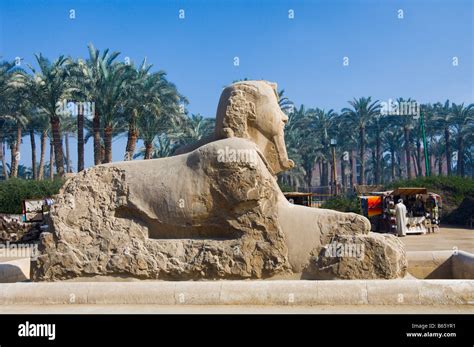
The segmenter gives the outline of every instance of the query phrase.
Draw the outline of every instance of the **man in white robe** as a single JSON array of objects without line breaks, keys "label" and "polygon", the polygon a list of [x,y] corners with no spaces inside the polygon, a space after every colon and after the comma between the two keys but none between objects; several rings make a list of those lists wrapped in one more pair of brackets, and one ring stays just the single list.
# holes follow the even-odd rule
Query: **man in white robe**
[{"label": "man in white robe", "polygon": [[396,216],[397,230],[398,236],[406,236],[407,226],[407,211],[406,207],[403,203],[403,199],[399,199],[397,204],[395,208]]}]

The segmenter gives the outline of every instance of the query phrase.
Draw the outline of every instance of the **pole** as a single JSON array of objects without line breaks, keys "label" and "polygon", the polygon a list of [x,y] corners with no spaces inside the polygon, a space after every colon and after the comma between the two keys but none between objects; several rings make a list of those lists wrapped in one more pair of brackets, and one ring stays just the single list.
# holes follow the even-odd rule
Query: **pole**
[{"label": "pole", "polygon": [[422,114],[420,109],[421,116],[420,118],[422,133],[423,142],[425,161],[425,175],[426,177],[430,176],[429,163],[428,153],[427,146],[426,138],[424,121],[424,117],[423,112]]},{"label": "pole", "polygon": [[336,157],[336,151],[335,146],[336,145],[332,146],[333,165],[333,179],[334,191],[334,195],[338,195],[337,182],[337,176]]}]

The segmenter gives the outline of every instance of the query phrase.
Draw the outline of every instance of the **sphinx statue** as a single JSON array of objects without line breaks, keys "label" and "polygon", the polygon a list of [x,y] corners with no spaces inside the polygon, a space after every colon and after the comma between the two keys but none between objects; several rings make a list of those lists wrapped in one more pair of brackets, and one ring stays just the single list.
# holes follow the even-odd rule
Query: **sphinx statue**
[{"label": "sphinx statue", "polygon": [[[260,279],[290,276],[307,279],[364,278],[402,278],[406,272],[406,258],[402,243],[395,236],[369,233],[370,223],[365,217],[356,214],[294,205],[287,201],[277,184],[276,175],[295,166],[287,154],[284,138],[284,127],[288,117],[279,108],[276,84],[263,81],[246,81],[233,84],[223,90],[217,109],[215,134],[191,146],[181,148],[178,155],[159,159],[119,162],[92,167],[67,180],[58,195],[50,213],[49,231],[40,235],[40,255],[33,261],[31,272],[32,280],[58,280],[76,277],[117,276],[147,279],[184,280],[207,279]],[[357,256],[333,250],[355,245],[364,251]]]}]

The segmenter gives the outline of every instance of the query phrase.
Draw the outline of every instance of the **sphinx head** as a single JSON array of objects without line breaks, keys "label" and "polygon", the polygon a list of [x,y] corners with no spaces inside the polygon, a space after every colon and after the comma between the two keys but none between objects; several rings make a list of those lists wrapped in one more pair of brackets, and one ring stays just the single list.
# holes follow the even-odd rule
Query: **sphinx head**
[{"label": "sphinx head", "polygon": [[245,81],[235,83],[225,88],[221,95],[217,111],[215,132],[216,138],[238,137],[248,139],[255,143],[263,156],[271,173],[275,175],[294,166],[294,162],[288,158],[284,137],[284,126],[289,118],[281,111],[278,102],[277,84],[265,81]]}]

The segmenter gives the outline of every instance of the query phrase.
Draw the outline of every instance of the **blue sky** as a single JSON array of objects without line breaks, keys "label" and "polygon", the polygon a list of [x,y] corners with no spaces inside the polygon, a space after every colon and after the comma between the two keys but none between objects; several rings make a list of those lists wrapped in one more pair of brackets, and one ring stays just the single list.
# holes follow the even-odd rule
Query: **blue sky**
[{"label": "blue sky", "polygon": [[[218,0],[114,1],[49,1],[1,0],[0,5],[0,55],[4,59],[24,58],[24,63],[34,63],[33,54],[40,52],[52,59],[62,54],[80,57],[87,57],[87,44],[91,42],[100,49],[108,48],[122,52],[121,59],[127,57],[138,62],[146,56],[155,69],[165,69],[169,78],[190,101],[189,112],[214,117],[220,92],[224,86],[237,79],[245,78],[274,80],[297,105],[339,109],[347,105],[347,101],[355,97],[368,96],[381,100],[400,97],[411,97],[421,102],[452,101],[469,103],[474,101],[473,74],[473,6],[471,0],[368,0],[282,1]],[[114,144],[114,160],[121,160],[125,139],[117,139]],[[29,143],[26,137],[22,148],[22,163],[30,165]],[[92,163],[92,147],[90,142],[86,150],[86,166]],[[185,19],[178,18],[180,8],[185,10]],[[75,9],[75,20],[69,19],[70,9]],[[294,10],[294,19],[287,18],[289,9]],[[349,57],[349,66],[343,66],[343,57]],[[457,57],[460,65],[452,66],[453,57]],[[403,10],[404,18],[398,19],[398,9]],[[234,57],[239,57],[240,66],[234,66]],[[75,140],[72,149],[75,164]]]}]

